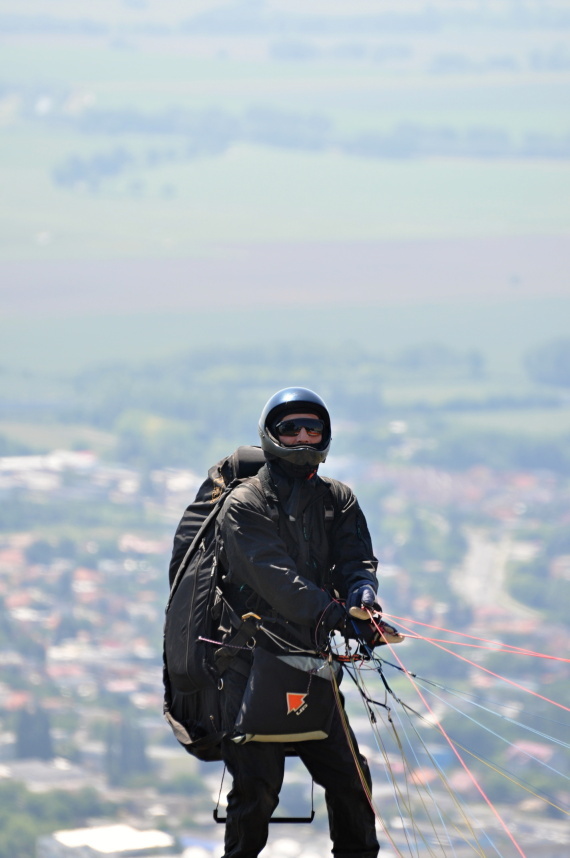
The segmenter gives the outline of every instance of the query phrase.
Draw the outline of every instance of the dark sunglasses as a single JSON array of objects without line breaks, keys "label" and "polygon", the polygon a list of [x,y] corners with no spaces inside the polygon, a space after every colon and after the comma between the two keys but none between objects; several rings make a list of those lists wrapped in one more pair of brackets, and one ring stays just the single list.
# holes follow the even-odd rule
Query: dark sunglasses
[{"label": "dark sunglasses", "polygon": [[322,434],[324,429],[324,423],[322,420],[308,417],[300,417],[282,421],[276,425],[276,431],[279,436],[294,437],[298,435],[303,427],[309,436],[316,436]]}]

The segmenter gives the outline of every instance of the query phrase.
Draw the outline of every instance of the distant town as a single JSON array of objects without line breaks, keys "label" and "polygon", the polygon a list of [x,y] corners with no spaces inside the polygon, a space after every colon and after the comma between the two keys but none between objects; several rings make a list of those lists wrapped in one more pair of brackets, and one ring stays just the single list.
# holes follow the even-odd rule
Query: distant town
[{"label": "distant town", "polygon": [[[149,529],[109,521],[50,539],[48,527],[0,534],[0,603],[2,619],[0,662],[0,782],[22,781],[33,793],[90,788],[114,803],[109,824],[137,824],[140,818],[164,827],[187,845],[211,832],[210,811],[220,770],[193,760],[177,745],[162,718],[161,653],[163,611],[167,595],[167,567],[174,526],[200,485],[201,477],[189,470],[170,468],[152,470],[146,479],[134,468],[106,463],[91,452],[59,450],[48,454],[0,457],[0,491],[8,504],[16,497],[38,511],[51,504],[129,509],[151,522]],[[537,559],[543,547],[536,535],[539,519],[556,511],[565,519],[566,488],[552,473],[517,471],[504,476],[481,467],[458,473],[400,463],[371,465],[367,470],[345,460],[331,461],[330,471],[346,479],[352,469],[368,494],[368,505],[381,509],[384,520],[401,520],[389,539],[375,533],[386,559],[382,567],[382,600],[408,633],[434,637],[433,627],[450,628],[479,639],[508,641],[513,646],[538,652],[567,653],[570,634],[560,622],[545,623],[543,612],[513,592],[508,571]],[[480,657],[474,649],[463,666],[450,656],[453,683],[500,703],[509,716],[535,706],[516,688],[505,687],[495,675],[516,676],[516,683],[550,698],[568,682],[568,660],[548,662],[527,658],[515,665],[498,651]],[[545,825],[561,849],[570,842],[567,828],[547,811],[554,805],[568,803],[568,791],[561,786],[548,806],[521,790],[509,791],[508,816],[515,825],[522,812],[529,842],[543,842]],[[552,766],[556,758],[555,746],[536,728],[507,747],[505,761],[522,781],[532,780],[541,765]],[[410,640],[403,654],[410,667],[440,682],[449,669],[444,654]],[[406,557],[403,519],[410,504],[421,513],[414,524],[419,542],[426,542],[425,528],[446,538],[431,542],[431,552]],[[439,739],[438,752],[453,790],[473,803],[472,786]],[[365,715],[349,690],[347,701],[373,764],[383,769],[387,762],[372,748]],[[543,585],[570,580],[570,552],[552,555]],[[437,774],[426,759],[418,758],[411,777],[437,791]],[[460,550],[450,554],[450,509],[462,514]],[[69,854],[47,845],[37,858]],[[404,773],[401,761],[391,755],[391,770]],[[476,747],[482,752],[487,744],[484,734]],[[294,775],[309,789],[301,771]]]}]

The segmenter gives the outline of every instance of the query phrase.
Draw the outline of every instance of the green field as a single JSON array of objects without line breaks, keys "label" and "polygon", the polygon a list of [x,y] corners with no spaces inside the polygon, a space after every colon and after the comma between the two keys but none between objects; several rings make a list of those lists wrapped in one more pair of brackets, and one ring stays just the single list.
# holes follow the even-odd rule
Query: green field
[{"label": "green field", "polygon": [[[0,299],[0,367],[72,373],[95,362],[153,360],[191,348],[218,348],[253,337],[257,343],[298,339],[368,341],[388,351],[416,342],[442,342],[483,351],[494,370],[520,374],[520,356],[528,346],[568,332],[568,303],[565,299],[567,256],[561,247],[570,230],[570,161],[566,158],[423,158],[350,156],[341,145],[362,132],[389,132],[403,123],[464,133],[472,129],[499,129],[517,143],[531,132],[562,139],[570,133],[568,69],[532,67],[533,54],[549,56],[566,37],[551,27],[505,26],[494,4],[482,4],[491,17],[482,27],[367,30],[358,16],[377,14],[379,5],[368,0],[305,4],[274,0],[263,9],[298,17],[293,29],[230,30],[185,32],[181,21],[225,5],[211,0],[132,3],[106,0],[80,12],[73,0],[23,0],[16,11],[29,26],[9,28],[14,4],[0,0],[2,65],[0,83]],[[150,117],[169,111],[219,110],[238,120],[259,106],[283,114],[325,117],[331,129],[323,151],[235,142],[221,153],[189,157],[187,137],[168,133],[90,133],[80,131],[81,111],[136,111]],[[88,162],[119,147],[132,157],[124,171],[94,183],[55,184],[54,173],[71,155]],[[435,73],[433,61],[454,52],[470,59],[476,71]],[[209,280],[201,270],[161,267],[163,262],[199,259],[224,263]],[[288,41],[312,45],[313,60],[284,60],[276,49]],[[333,284],[329,250],[345,242],[349,263]],[[158,261],[145,286],[123,261]],[[66,21],[72,29],[48,32],[26,15]],[[313,35],[310,16],[331,16],[331,34]],[[106,25],[101,34],[85,35],[72,30],[80,19]],[[381,10],[413,15],[422,5],[389,1]],[[433,1],[432,8],[472,10],[476,4]],[[401,51],[402,61],[379,62],[375,50]],[[511,57],[513,67],[485,67],[492,56]],[[118,262],[107,283],[94,263]],[[19,384],[12,376],[1,381],[6,396]],[[171,151],[153,167],[150,150]],[[361,46],[363,59],[350,59],[350,44]],[[396,390],[393,396],[403,404],[409,392]],[[474,260],[486,263],[473,277]],[[147,25],[164,24],[162,34]]]},{"label": "green field", "polygon": [[108,452],[116,442],[116,438],[110,433],[102,431],[87,425],[63,424],[55,422],[51,423],[43,423],[19,421],[0,420],[0,435],[35,450],[46,451],[57,449],[88,449],[100,454]]},{"label": "green field", "polygon": [[513,433],[545,439],[563,435],[570,435],[570,407],[546,409],[539,408],[529,409],[503,409],[478,413],[457,414],[447,418],[446,422],[451,426],[460,430],[497,432],[508,434]]},{"label": "green field", "polygon": [[[368,344],[372,352],[391,353],[417,343],[442,343],[457,349],[478,348],[486,358],[491,372],[504,374],[498,388],[516,393],[526,383],[522,375],[521,357],[527,349],[553,338],[570,334],[570,298],[549,298],[505,302],[477,301],[424,303],[370,307],[351,306],[349,301],[338,306],[308,301],[305,306],[240,308],[236,307],[139,313],[135,310],[105,315],[88,311],[73,314],[28,312],[0,318],[0,390],[4,400],[12,399],[19,387],[26,388],[29,381],[22,368],[41,378],[43,373],[71,375],[90,366],[117,362],[150,363],[195,349],[207,354],[214,348],[216,353],[248,343],[259,350],[261,362],[271,345],[295,342],[339,343],[338,361],[342,364],[352,343]],[[387,388],[394,405],[410,402],[416,395],[413,387],[392,384]],[[430,391],[429,380],[421,385]]]},{"label": "green field", "polygon": [[[570,436],[570,408],[522,408],[518,409],[493,409],[456,413],[440,410],[430,418],[437,420],[438,428],[430,427],[421,415],[403,412],[411,438],[433,435],[440,438],[443,431],[461,437],[465,434],[472,438],[480,434],[558,443]],[[0,420],[0,438],[23,445],[31,452],[46,453],[57,449],[78,450],[90,450],[99,456],[113,460],[120,433],[103,432],[87,425],[52,422],[39,423],[35,422]],[[383,419],[367,422],[366,435],[375,428],[383,438],[387,437],[390,423],[398,412],[392,406]],[[181,431],[187,428],[179,421],[162,418],[150,418],[159,422],[162,430],[177,429]],[[337,430],[338,444],[335,450],[342,450],[343,428]],[[224,454],[223,446],[233,443],[226,438],[220,444],[219,456]],[[419,396],[415,403],[429,402]],[[253,433],[248,442],[256,443]]]},{"label": "green field", "polygon": [[[360,25],[345,39],[339,29],[329,35],[311,36],[311,28],[290,37],[279,29],[186,33],[180,22],[221,4],[177,2],[130,4],[108,1],[90,9],[87,18],[108,28],[101,33],[6,31],[2,36],[0,175],[0,259],[70,259],[184,256],[210,252],[209,247],[222,242],[361,241],[408,238],[434,239],[476,236],[567,235],[570,228],[570,171],[568,159],[369,158],[346,155],[342,147],[361,133],[390,133],[402,125],[449,130],[456,134],[504,132],[516,148],[528,133],[562,141],[570,132],[570,117],[567,109],[570,72],[564,67],[542,70],[529,65],[531,56],[556,51],[556,31],[483,26],[480,30],[455,28],[430,31],[370,32]],[[215,110],[240,122],[250,109],[260,107],[286,117],[323,117],[330,125],[323,151],[255,145],[239,140],[222,154],[188,158],[188,139],[159,130],[143,134],[81,132],[76,122],[90,111],[134,111],[157,118],[169,111]],[[127,169],[90,189],[80,183],[66,188],[54,185],[53,172],[72,155],[84,160],[110,153],[120,146],[133,158]],[[433,58],[455,52],[470,57],[477,67],[496,54],[510,56],[515,65],[488,73],[433,73]],[[310,14],[347,16],[353,27],[359,16],[377,12],[375,4],[314,4]],[[310,43],[317,58],[310,61],[276,60],[274,47],[289,39]],[[61,0],[50,4],[49,16],[68,23],[79,21],[76,4]],[[403,50],[403,61],[390,64],[374,61],[374,50]],[[304,7],[272,2],[272,14],[309,15]],[[355,42],[365,59],[339,59],[338,48]],[[21,16],[46,14],[45,4],[29,0],[20,9]],[[170,160],[149,166],[149,150],[170,150]],[[163,24],[166,29],[153,35],[153,25]],[[383,10],[400,8],[391,2]]]},{"label": "green field", "polygon": [[468,402],[481,405],[494,398],[509,396],[521,400],[545,391],[540,387],[531,383],[522,372],[518,374],[501,372],[492,367],[489,373],[484,372],[480,378],[472,379],[464,377],[456,380],[430,377],[430,373],[426,370],[417,377],[403,376],[399,378],[390,377],[382,384],[383,400],[390,408],[407,408],[418,403],[424,403],[429,406],[440,407],[450,403]]},{"label": "green field", "polygon": [[[0,148],[2,196],[0,207],[0,259],[105,258],[192,255],[217,242],[368,241],[397,238],[442,238],[527,235],[565,235],[570,229],[570,162],[436,161],[393,162],[358,159],[332,152],[327,154],[296,153],[245,146],[235,147],[221,157],[179,162],[146,171],[135,166],[126,177],[109,180],[98,193],[58,188],[51,181],[51,171],[62,158],[77,151],[80,142],[70,137],[47,138],[40,146],[29,134],[7,134]],[[142,150],[143,141],[133,141],[131,151]],[[82,152],[98,148],[91,140]],[[165,198],[166,189],[172,189],[173,196]]]}]

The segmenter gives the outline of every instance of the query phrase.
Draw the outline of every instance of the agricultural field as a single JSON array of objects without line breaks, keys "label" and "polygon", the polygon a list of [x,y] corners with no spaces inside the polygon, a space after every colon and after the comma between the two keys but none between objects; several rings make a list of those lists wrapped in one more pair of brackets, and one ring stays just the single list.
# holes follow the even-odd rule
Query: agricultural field
[{"label": "agricultural field", "polygon": [[570,128],[567,111],[570,65],[566,31],[553,24],[565,8],[549,4],[550,16],[523,28],[490,12],[468,22],[471,4],[444,4],[384,5],[384,14],[403,17],[376,19],[374,3],[328,8],[329,28],[323,26],[321,5],[312,6],[312,19],[291,4],[273,3],[256,11],[215,4],[192,4],[192,15],[182,3],[107,3],[90,10],[88,19],[74,17],[74,4],[52,3],[48,17],[42,4],[25,3],[17,20],[0,11],[1,76],[0,100],[2,184],[0,260],[194,257],[215,252],[218,243],[320,242],[566,235],[568,230]]},{"label": "agricultural field", "polygon": [[[278,0],[261,4],[106,1],[80,17],[73,2],[25,0],[15,15],[7,3],[0,3],[0,125],[0,267],[1,390],[6,402],[5,427],[23,426],[9,408],[27,401],[61,403],[85,368],[148,366],[193,355],[225,352],[253,341],[263,355],[264,379],[277,378],[271,344],[314,343],[321,352],[337,342],[331,378],[345,377],[347,357],[365,343],[364,364],[377,362],[382,405],[391,420],[401,413],[441,410],[449,427],[502,431],[522,423],[520,431],[566,432],[565,405],[548,406],[549,391],[535,391],[521,365],[528,348],[568,334],[568,235],[570,224],[569,20],[565,3],[528,4],[400,3],[315,3],[310,6]],[[383,358],[422,342],[478,353],[483,371],[461,378],[384,371]],[[363,396],[370,378],[348,376],[342,385]],[[312,357],[309,366],[318,381],[325,359]]]},{"label": "agricultural field", "polygon": [[4,137],[0,177],[4,190],[0,216],[1,230],[0,261],[19,260],[198,257],[216,253],[216,244],[343,242],[372,242],[390,240],[424,240],[524,236],[564,236],[570,227],[567,201],[570,196],[570,168],[567,162],[471,162],[422,160],[409,163],[356,159],[337,153],[317,154],[274,151],[240,145],[219,156],[147,168],[144,151],[149,141],[128,139],[119,141],[133,160],[133,166],[95,191],[55,187],[50,177],[59,162],[80,148],[84,158],[118,149],[118,141],[85,144],[71,138],[46,138],[38,158],[38,141],[31,136],[13,132]]}]

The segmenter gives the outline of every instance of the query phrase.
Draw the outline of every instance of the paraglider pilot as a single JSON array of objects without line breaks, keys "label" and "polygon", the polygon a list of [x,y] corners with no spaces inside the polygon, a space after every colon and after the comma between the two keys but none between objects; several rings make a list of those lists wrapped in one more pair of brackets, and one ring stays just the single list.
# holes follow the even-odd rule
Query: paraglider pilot
[{"label": "paraglider pilot", "polygon": [[[266,461],[257,478],[244,481],[228,496],[218,520],[225,597],[240,617],[250,612],[262,618],[269,633],[256,635],[255,646],[274,653],[323,650],[332,630],[347,631],[349,607],[372,608],[376,603],[377,566],[365,517],[351,489],[341,482],[321,477],[317,472],[330,450],[332,424],[325,402],[310,389],[292,387],[276,392],[263,408],[258,429]],[[324,788],[334,858],[376,858],[379,848],[375,827],[375,816],[368,797],[371,786],[369,767],[339,706],[330,708],[325,738],[291,741],[247,741],[247,736],[235,736],[235,727],[252,671],[253,658],[250,650],[241,652],[224,675],[222,694],[223,725],[228,734],[222,741],[222,756],[233,781],[228,800],[224,858],[256,858],[267,843],[269,820],[279,801],[287,751],[298,755],[316,783]],[[360,633],[372,647],[378,640],[372,622],[359,619]],[[263,691],[265,676],[255,680]]]}]

